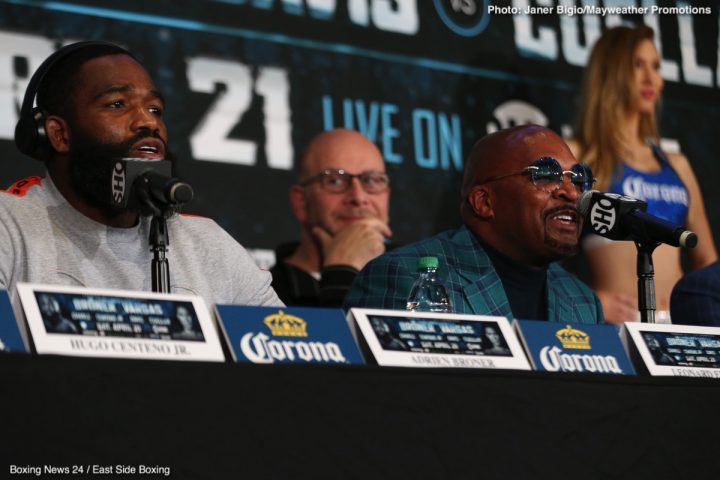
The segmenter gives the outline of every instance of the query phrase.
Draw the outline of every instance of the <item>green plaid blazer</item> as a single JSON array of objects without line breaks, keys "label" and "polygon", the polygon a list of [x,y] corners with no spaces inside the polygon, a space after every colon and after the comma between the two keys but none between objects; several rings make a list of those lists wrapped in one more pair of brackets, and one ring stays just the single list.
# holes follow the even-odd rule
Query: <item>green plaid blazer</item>
[{"label": "green plaid blazer", "polygon": [[[355,307],[390,309],[405,309],[407,296],[416,277],[416,263],[420,256],[436,256],[439,261],[438,274],[445,282],[450,294],[453,308],[456,313],[513,317],[504,288],[489,258],[474,235],[465,225],[457,230],[444,232],[428,239],[392,251],[373,260],[358,274],[345,300],[344,309]],[[548,317],[549,321],[591,324],[604,322],[604,315],[598,298],[592,290],[557,264],[552,263],[547,270]]]}]

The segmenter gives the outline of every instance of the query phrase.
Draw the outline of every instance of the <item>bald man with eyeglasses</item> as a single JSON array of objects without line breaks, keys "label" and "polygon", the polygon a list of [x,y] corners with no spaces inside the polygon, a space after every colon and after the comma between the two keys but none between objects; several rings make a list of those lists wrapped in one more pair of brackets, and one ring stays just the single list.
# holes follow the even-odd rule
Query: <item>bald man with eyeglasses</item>
[{"label": "bald man with eyeglasses", "polygon": [[353,130],[337,129],[317,135],[310,143],[302,156],[297,183],[290,188],[290,202],[293,213],[301,225],[300,243],[282,244],[276,251],[276,264],[271,270],[273,281],[272,285],[278,295],[288,306],[341,306],[345,295],[357,274],[368,262],[385,251],[386,240],[392,235],[388,222],[390,186],[383,158],[379,150],[368,138]]},{"label": "bald man with eyeglasses", "polygon": [[453,310],[458,313],[503,316],[511,318],[594,324],[604,322],[604,317],[599,300],[592,290],[554,262],[577,252],[582,220],[576,209],[576,203],[581,193],[591,188],[594,180],[591,170],[585,164],[578,164],[564,141],[549,129],[534,125],[526,125],[496,132],[479,140],[472,149],[466,163],[461,192],[461,211],[463,225],[459,228],[387,253],[368,263],[356,278],[344,304],[345,308],[358,307],[392,309],[404,309],[415,276],[418,257],[435,256],[439,259],[438,273],[448,287]]}]

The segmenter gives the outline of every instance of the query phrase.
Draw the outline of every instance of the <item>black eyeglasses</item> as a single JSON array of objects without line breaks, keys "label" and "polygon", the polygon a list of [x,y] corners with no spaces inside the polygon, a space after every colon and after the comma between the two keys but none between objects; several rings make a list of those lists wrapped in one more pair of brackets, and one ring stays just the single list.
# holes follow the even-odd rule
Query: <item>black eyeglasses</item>
[{"label": "black eyeglasses", "polygon": [[306,186],[315,182],[320,182],[320,186],[326,191],[333,193],[343,193],[349,190],[354,178],[358,178],[364,191],[371,194],[381,193],[387,190],[390,182],[389,178],[385,173],[377,171],[368,171],[357,174],[351,174],[341,169],[336,170],[325,170],[318,174],[299,182],[299,185]]},{"label": "black eyeglasses", "polygon": [[547,156],[540,158],[520,171],[506,174],[485,180],[483,183],[487,183],[516,175],[529,174],[532,182],[538,188],[548,193],[551,193],[559,189],[562,185],[564,176],[567,176],[570,181],[577,189],[581,193],[591,189],[596,180],[593,176],[591,168],[587,164],[581,163],[576,164],[568,171],[563,171],[559,161],[552,157]]}]

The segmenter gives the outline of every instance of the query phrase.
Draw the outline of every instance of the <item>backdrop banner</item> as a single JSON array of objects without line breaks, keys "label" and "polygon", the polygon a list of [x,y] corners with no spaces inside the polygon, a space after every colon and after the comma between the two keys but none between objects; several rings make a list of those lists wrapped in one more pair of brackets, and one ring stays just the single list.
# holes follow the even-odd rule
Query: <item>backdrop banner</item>
[{"label": "backdrop banner", "polygon": [[[155,1],[125,1],[111,7],[100,1],[43,2],[27,0],[0,0],[0,187],[32,174],[43,174],[43,164],[22,156],[13,145],[13,132],[27,82],[42,60],[64,43],[99,38],[126,46],[140,58],[167,99],[165,115],[178,174],[192,184],[197,195],[185,211],[212,217],[246,247],[256,250],[258,262],[267,267],[275,261],[271,251],[280,242],[299,239],[299,226],[292,219],[286,192],[296,177],[293,168],[309,140],[319,132],[338,127],[356,128],[374,141],[382,151],[392,180],[391,221],[395,244],[408,243],[459,224],[459,183],[464,161],[473,143],[488,132],[529,121],[547,126],[567,136],[571,136],[583,67],[595,40],[607,27],[643,22],[655,28],[666,83],[660,127],[668,150],[680,150],[690,158],[708,205],[720,204],[720,192],[711,182],[720,177],[720,165],[715,158],[720,149],[720,95],[718,8],[655,0],[564,0],[552,1],[424,0],[209,0],[189,2]],[[720,209],[707,210],[716,239],[720,230]]]}]

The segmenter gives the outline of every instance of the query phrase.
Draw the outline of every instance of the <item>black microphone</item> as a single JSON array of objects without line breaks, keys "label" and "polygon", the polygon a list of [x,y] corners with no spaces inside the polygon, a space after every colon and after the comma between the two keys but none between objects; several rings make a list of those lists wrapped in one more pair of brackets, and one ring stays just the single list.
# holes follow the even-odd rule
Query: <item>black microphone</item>
[{"label": "black microphone", "polygon": [[194,193],[190,185],[172,176],[172,162],[165,160],[156,160],[141,158],[114,158],[112,162],[112,182],[111,203],[118,208],[127,208],[132,205],[140,204],[144,214],[156,213],[157,211],[175,207],[192,200]]},{"label": "black microphone", "polygon": [[140,190],[137,194],[141,195],[140,191],[145,191],[151,196],[154,201],[164,206],[178,205],[191,201],[194,194],[192,187],[188,184],[174,177],[170,177],[153,171],[146,171],[137,178],[134,183],[134,187]]},{"label": "black microphone", "polygon": [[594,233],[613,240],[630,240],[645,243],[663,243],[677,247],[695,248],[698,240],[696,234],[682,227],[647,213],[647,202],[631,197],[612,193],[605,193],[594,190],[589,190],[582,194],[577,203],[578,210]]}]

